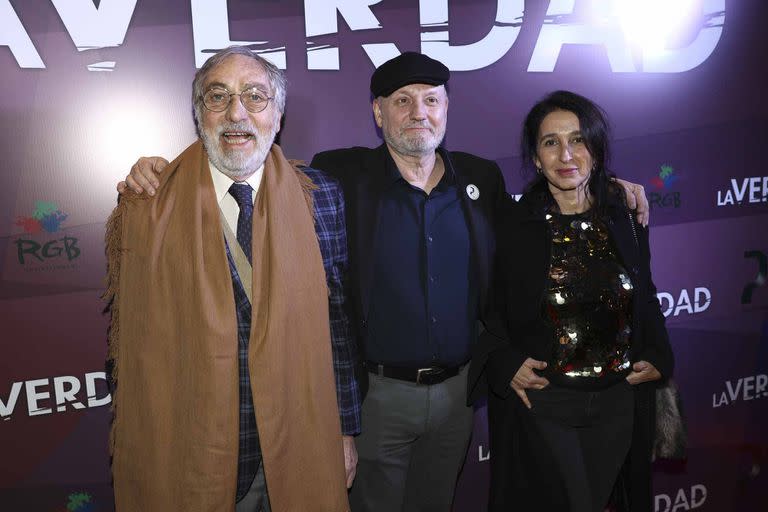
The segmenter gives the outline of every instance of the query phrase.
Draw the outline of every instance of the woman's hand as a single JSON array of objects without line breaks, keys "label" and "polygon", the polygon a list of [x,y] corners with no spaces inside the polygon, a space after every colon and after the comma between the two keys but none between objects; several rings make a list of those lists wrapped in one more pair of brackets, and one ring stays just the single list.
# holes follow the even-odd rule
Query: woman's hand
[{"label": "woman's hand", "polygon": [[633,364],[631,373],[626,377],[627,382],[633,385],[639,384],[645,382],[657,380],[661,378],[661,374],[652,363],[645,361],[639,361]]},{"label": "woman's hand", "polygon": [[529,409],[532,407],[525,391],[527,389],[542,389],[549,385],[549,381],[545,378],[539,376],[532,370],[536,369],[541,370],[546,369],[547,363],[543,361],[539,361],[529,357],[524,362],[518,370],[510,383],[511,387]]}]

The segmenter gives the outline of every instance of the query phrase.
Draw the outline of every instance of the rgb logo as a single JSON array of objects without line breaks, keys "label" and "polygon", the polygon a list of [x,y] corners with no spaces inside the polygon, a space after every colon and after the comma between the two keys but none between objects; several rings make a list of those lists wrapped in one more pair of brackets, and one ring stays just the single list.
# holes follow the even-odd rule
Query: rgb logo
[{"label": "rgb logo", "polygon": [[59,231],[61,224],[69,216],[62,212],[55,203],[49,202],[37,201],[35,204],[35,209],[31,216],[19,216],[16,221],[16,225],[22,228],[26,234],[38,234],[44,231],[50,233],[54,233]]},{"label": "rgb logo", "polygon": [[656,190],[649,192],[649,201],[651,208],[678,208],[681,203],[679,191],[672,191],[671,189],[674,183],[678,182],[678,175],[676,175],[673,167],[668,164],[664,164],[660,168],[658,175],[651,180],[651,185]]},{"label": "rgb logo", "polygon": [[66,506],[62,509],[57,510],[57,512],[96,512],[95,504],[92,501],[91,495],[83,492],[76,492],[78,493],[73,493],[68,496]]},{"label": "rgb logo", "polygon": [[62,223],[67,219],[68,215],[60,210],[56,203],[51,202],[37,201],[32,216],[18,216],[15,224],[23,229],[27,237],[20,237],[14,241],[17,248],[17,258],[20,265],[26,265],[33,262],[41,263],[51,261],[61,262],[64,258],[68,264],[81,255],[78,246],[78,239],[70,236],[51,239],[44,235],[48,234],[57,233],[61,228]]}]

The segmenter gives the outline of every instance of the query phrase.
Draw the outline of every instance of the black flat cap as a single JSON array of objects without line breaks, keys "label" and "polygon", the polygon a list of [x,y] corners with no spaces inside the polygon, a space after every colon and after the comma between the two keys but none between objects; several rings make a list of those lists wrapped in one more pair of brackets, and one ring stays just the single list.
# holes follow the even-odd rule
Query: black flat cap
[{"label": "black flat cap", "polygon": [[406,52],[384,63],[375,70],[371,78],[370,88],[374,97],[388,96],[401,87],[414,83],[434,85],[444,85],[449,79],[450,73],[447,67],[440,62],[425,55],[414,52]]}]

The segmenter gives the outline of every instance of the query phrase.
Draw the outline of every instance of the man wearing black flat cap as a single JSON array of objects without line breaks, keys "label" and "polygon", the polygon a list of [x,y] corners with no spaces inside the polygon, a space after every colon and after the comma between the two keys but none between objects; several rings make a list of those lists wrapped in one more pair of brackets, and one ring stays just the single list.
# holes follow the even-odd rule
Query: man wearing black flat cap
[{"label": "man wearing black flat cap", "polygon": [[445,86],[451,73],[443,64],[422,54],[408,52],[381,65],[371,77],[374,116],[385,142],[376,149],[358,147],[318,153],[310,165],[337,176],[345,191],[350,259],[350,304],[358,341],[361,365],[357,374],[367,395],[363,403],[361,435],[355,438],[360,462],[350,498],[353,512],[449,511],[459,470],[464,460],[473,425],[473,410],[467,406],[466,368],[485,308],[493,248],[492,223],[505,191],[502,175],[496,163],[465,153],[447,151],[440,146],[445,133],[449,100]]}]

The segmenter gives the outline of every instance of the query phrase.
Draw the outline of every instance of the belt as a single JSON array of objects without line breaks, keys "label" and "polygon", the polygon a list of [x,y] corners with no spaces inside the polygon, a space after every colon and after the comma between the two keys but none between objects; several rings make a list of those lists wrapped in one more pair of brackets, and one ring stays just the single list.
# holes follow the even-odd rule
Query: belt
[{"label": "belt", "polygon": [[382,376],[390,378],[412,382],[423,385],[431,385],[438,384],[449,378],[453,377],[459,374],[461,366],[457,366],[452,368],[430,367],[422,368],[409,368],[390,366],[385,366],[371,361],[367,361],[363,364],[369,372]]}]

